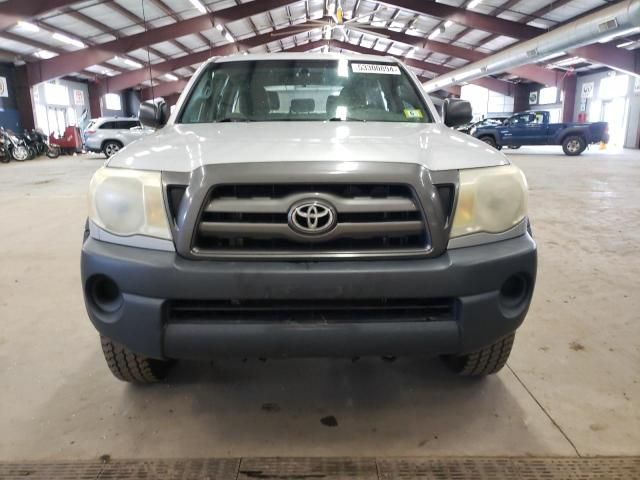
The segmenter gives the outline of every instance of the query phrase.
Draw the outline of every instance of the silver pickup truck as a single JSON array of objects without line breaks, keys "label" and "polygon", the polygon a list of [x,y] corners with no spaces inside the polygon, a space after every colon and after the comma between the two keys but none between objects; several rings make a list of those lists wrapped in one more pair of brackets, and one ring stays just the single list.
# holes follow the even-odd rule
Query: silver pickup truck
[{"label": "silver pickup truck", "polygon": [[486,375],[498,371],[507,361],[516,331],[528,311],[536,276],[536,246],[531,236],[527,214],[527,187],[523,173],[499,152],[476,139],[450,128],[470,121],[471,113],[468,102],[445,101],[442,120],[415,76],[394,57],[305,54],[237,55],[211,60],[198,69],[170,115],[163,101],[142,104],[139,120],[158,130],[111,157],[93,176],[90,186],[90,209],[82,252],[82,283],[89,317],[99,332],[106,361],[116,378],[134,383],[160,381],[174,359],[214,359],[220,357],[344,356],[433,354],[441,356],[454,371],[466,375]]}]

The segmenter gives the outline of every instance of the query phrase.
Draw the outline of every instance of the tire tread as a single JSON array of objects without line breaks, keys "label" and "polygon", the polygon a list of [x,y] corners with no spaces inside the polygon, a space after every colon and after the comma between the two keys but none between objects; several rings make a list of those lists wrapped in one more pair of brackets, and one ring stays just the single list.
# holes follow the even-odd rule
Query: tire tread
[{"label": "tire tread", "polygon": [[454,361],[447,362],[457,373],[463,376],[484,376],[496,373],[504,367],[509,357],[515,338],[515,332],[489,346],[481,350],[464,355],[451,358]]},{"label": "tire tread", "polygon": [[125,382],[146,384],[151,383],[157,383],[165,377],[168,365],[168,362],[145,357],[130,350],[107,337],[101,335],[101,344],[104,356],[108,367],[115,377]]}]

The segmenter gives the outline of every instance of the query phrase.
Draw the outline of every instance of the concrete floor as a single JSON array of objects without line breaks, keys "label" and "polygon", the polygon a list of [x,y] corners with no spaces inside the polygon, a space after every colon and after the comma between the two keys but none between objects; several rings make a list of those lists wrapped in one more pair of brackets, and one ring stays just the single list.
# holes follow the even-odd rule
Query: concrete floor
[{"label": "concrete floor", "polygon": [[[372,358],[355,363],[345,360],[226,361],[213,364],[180,363],[165,384],[141,388],[116,381],[106,369],[95,331],[87,319],[82,302],[79,275],[79,252],[86,211],[85,194],[90,176],[104,159],[86,156],[0,165],[0,411],[0,460],[88,459],[107,454],[117,458],[170,457],[279,456],[576,455],[640,455],[640,151],[600,152],[595,149],[576,159],[558,155],[558,149],[523,149],[508,154],[527,174],[531,188],[530,209],[540,254],[539,279],[532,308],[518,336],[508,367],[496,376],[478,382],[455,378],[434,359],[399,360],[391,364]],[[334,416],[339,424],[331,428],[320,423],[323,417]]]}]

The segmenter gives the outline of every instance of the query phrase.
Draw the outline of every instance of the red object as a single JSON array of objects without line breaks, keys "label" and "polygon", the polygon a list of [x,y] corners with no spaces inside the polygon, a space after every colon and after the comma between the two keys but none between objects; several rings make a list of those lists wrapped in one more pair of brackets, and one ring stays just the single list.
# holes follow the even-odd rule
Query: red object
[{"label": "red object", "polygon": [[61,150],[67,153],[74,153],[72,152],[80,153],[82,150],[81,130],[77,127],[68,126],[70,127],[66,127],[63,137],[59,138],[53,133],[50,135],[49,140],[50,144],[59,146]]},{"label": "red object", "polygon": [[578,115],[578,123],[587,123],[587,116],[586,112],[580,112]]}]

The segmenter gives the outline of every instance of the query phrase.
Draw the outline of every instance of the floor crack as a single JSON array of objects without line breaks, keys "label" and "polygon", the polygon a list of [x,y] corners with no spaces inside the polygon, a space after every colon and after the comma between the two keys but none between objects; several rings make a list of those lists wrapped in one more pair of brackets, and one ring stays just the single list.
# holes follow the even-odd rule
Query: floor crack
[{"label": "floor crack", "polygon": [[511,367],[508,363],[506,366],[525,390],[544,413],[547,417],[563,436],[572,447],[578,457],[582,458],[582,456],[577,448],[575,444],[569,437],[559,424],[551,415],[547,410],[535,396],[522,380]]}]

